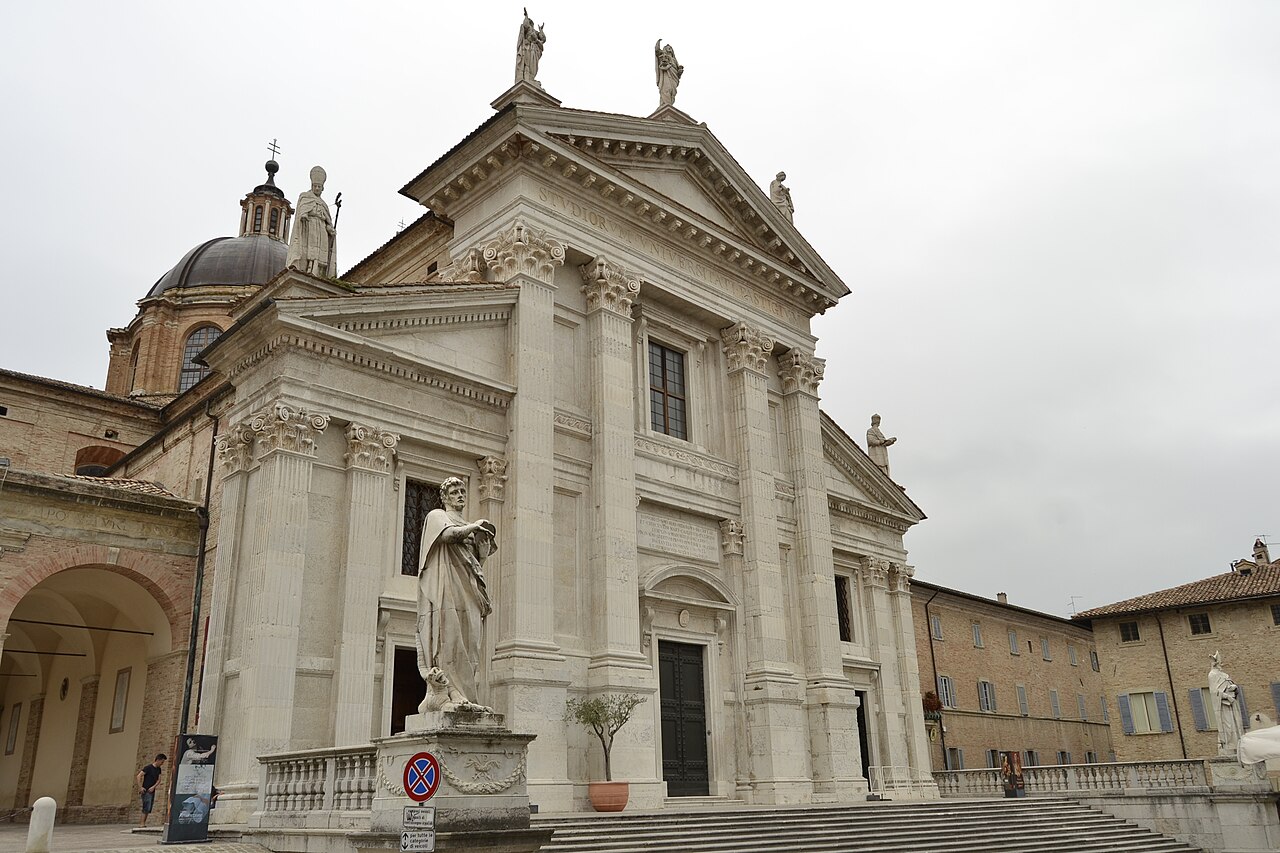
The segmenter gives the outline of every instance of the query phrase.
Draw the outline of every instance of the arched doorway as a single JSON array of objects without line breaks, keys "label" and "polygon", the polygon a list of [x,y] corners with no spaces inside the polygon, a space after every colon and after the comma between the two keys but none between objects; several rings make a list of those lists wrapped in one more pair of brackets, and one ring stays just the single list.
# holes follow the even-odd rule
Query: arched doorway
[{"label": "arched doorway", "polygon": [[171,671],[175,657],[185,657],[185,649],[175,650],[173,603],[159,601],[145,578],[119,566],[80,566],[55,572],[27,590],[8,616],[0,662],[0,808],[23,809],[40,796],[54,797],[64,818],[111,820],[125,820],[135,800],[134,777],[146,754],[165,750],[176,711],[170,694],[181,693],[182,684],[156,683],[158,673]]}]

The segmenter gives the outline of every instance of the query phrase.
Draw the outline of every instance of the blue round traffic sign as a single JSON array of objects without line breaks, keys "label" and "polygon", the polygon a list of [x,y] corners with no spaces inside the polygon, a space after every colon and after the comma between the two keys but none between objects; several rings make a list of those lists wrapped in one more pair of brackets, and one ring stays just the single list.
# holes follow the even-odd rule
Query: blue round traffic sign
[{"label": "blue round traffic sign", "polygon": [[436,758],[431,753],[421,752],[412,756],[405,765],[403,777],[404,789],[408,797],[416,802],[424,802],[429,799],[436,793],[440,779],[440,769]]}]

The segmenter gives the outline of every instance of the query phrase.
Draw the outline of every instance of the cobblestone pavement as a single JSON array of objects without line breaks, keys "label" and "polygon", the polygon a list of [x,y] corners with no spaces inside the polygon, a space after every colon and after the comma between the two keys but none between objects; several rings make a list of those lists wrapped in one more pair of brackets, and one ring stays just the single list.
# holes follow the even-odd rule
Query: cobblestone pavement
[{"label": "cobblestone pavement", "polygon": [[[58,825],[54,828],[51,853],[94,853],[99,850],[114,853],[158,853],[160,835],[158,832],[134,833],[129,825],[114,824],[110,825]],[[0,853],[24,853],[28,828],[27,824],[0,824]],[[192,845],[191,849],[200,853],[267,853],[266,848],[253,843],[216,841],[211,843]]]}]

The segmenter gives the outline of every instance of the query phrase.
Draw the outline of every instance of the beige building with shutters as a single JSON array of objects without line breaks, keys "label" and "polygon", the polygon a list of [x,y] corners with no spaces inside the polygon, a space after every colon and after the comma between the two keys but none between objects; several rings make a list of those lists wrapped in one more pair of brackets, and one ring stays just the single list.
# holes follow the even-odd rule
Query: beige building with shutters
[{"label": "beige building with shutters", "polygon": [[1220,651],[1224,669],[1241,688],[1241,713],[1247,728],[1256,725],[1255,714],[1265,714],[1264,723],[1280,718],[1280,561],[1271,560],[1267,546],[1259,539],[1250,558],[1234,561],[1232,571],[1083,612],[1074,619],[1083,626],[1092,626],[1103,664],[1102,673],[1108,697],[1120,711],[1111,720],[1118,759],[1128,761],[1211,757],[1217,753],[1217,719],[1206,693],[1211,653]]}]

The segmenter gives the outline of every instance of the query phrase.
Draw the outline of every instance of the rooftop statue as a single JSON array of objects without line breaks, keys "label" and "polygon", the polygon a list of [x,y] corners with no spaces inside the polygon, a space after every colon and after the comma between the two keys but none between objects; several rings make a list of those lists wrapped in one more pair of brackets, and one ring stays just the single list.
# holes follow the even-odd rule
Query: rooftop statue
[{"label": "rooftop statue", "polygon": [[1221,656],[1216,650],[1211,656],[1212,665],[1208,675],[1208,683],[1210,698],[1214,705],[1218,720],[1218,741],[1219,755],[1236,757],[1243,726],[1238,699],[1239,687],[1221,667]]},{"label": "rooftop statue", "polygon": [[318,277],[337,277],[336,252],[336,229],[328,205],[321,196],[327,176],[323,168],[316,166],[310,171],[311,189],[301,194],[298,200],[286,263],[287,266]]},{"label": "rooftop statue", "polygon": [[888,476],[889,473],[888,447],[896,443],[897,437],[885,438],[880,429],[881,417],[877,414],[873,414],[870,427],[866,432],[867,450],[868,454],[872,461]]},{"label": "rooftop statue", "polygon": [[515,83],[526,81],[540,86],[536,79],[540,60],[546,40],[544,29],[546,24],[535,27],[525,8],[523,21],[519,30],[515,74]]},{"label": "rooftop statue", "polygon": [[660,95],[660,107],[673,105],[680,80],[684,70],[677,60],[673,47],[669,44],[663,46],[659,38],[655,45],[655,66],[656,82]]},{"label": "rooftop statue", "polygon": [[418,712],[461,709],[490,710],[472,700],[480,696],[484,619],[493,611],[483,571],[483,562],[497,549],[494,525],[485,518],[468,524],[462,516],[468,492],[462,479],[450,476],[439,486],[443,508],[429,511],[422,531],[418,583],[416,634],[419,672],[429,687]]},{"label": "rooftop statue", "polygon": [[788,221],[793,221],[794,206],[789,189],[783,183],[787,177],[785,172],[779,171],[770,185],[770,199]]}]

